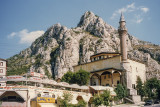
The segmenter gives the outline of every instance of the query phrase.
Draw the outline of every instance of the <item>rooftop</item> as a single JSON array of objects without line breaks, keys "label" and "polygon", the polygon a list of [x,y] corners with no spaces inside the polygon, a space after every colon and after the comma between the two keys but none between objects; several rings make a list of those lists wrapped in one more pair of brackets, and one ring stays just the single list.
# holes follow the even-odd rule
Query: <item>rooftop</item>
[{"label": "rooftop", "polygon": [[91,56],[92,57],[99,55],[109,55],[113,54],[120,55],[120,53],[116,52],[100,52],[102,53],[98,53]]},{"label": "rooftop", "polygon": [[7,60],[0,58],[0,60],[4,61],[8,61]]}]

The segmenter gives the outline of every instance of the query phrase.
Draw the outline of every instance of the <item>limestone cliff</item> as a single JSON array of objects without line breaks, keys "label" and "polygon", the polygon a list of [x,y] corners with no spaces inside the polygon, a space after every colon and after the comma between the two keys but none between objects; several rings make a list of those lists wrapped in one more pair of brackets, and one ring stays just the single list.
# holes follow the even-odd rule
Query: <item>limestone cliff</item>
[{"label": "limestone cliff", "polygon": [[[66,27],[59,24],[56,24],[52,26],[46,31],[44,35],[35,40],[30,47],[22,51],[18,54],[8,59],[8,74],[22,74],[26,72],[34,71],[35,72],[39,72],[43,73],[50,78],[53,77],[57,78],[61,78],[68,70],[73,71],[73,66],[81,62],[81,63],[90,62],[90,56],[96,53],[105,52],[119,52],[120,47],[120,42],[118,33],[117,29],[116,29],[109,25],[96,15],[94,13],[87,11],[81,18],[79,23],[76,28],[69,29]],[[160,62],[160,56],[159,52],[160,50],[160,46],[152,44],[147,42],[141,41],[134,37],[129,34],[127,36],[127,42],[129,54],[128,56],[133,59],[135,59],[144,62],[147,66],[147,78],[155,77],[155,76],[159,78],[160,70],[160,65],[157,63]],[[152,49],[148,49],[146,46],[152,47]],[[155,49],[156,47],[157,51],[150,51]]]}]

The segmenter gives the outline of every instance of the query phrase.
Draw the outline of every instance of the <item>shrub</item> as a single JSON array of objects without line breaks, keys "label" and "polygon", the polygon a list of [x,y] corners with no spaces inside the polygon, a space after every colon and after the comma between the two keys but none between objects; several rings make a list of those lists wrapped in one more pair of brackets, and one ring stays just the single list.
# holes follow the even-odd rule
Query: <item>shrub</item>
[{"label": "shrub", "polygon": [[100,38],[96,43],[98,44],[102,42],[103,40]]},{"label": "shrub", "polygon": [[137,83],[136,87],[138,95],[140,95],[142,99],[145,95],[145,92],[143,84],[141,79],[138,75],[137,79],[136,83]]},{"label": "shrub", "polygon": [[116,99],[120,100],[127,96],[127,90],[122,84],[118,84],[117,87],[117,89],[116,87],[114,91],[116,92],[116,95],[117,93]]},{"label": "shrub", "polygon": [[62,98],[58,97],[57,100],[60,104],[60,106],[65,107],[71,107],[73,105],[69,103],[72,99],[73,97],[74,96],[69,93],[63,93],[63,94]]},{"label": "shrub", "polygon": [[103,101],[103,98],[101,96],[97,95],[96,94],[93,98],[93,103],[96,107],[102,105]]},{"label": "shrub", "polygon": [[86,107],[86,103],[87,104],[83,99],[81,100],[80,101],[79,99],[78,104],[74,105],[77,107]]},{"label": "shrub", "polygon": [[89,72],[88,72],[84,70],[80,69],[79,71],[74,73],[70,71],[69,71],[65,74],[63,75],[62,80],[63,81],[69,83],[74,83],[80,85],[87,85],[89,78]]},{"label": "shrub", "polygon": [[84,70],[81,69],[77,72],[76,72],[74,76],[75,76],[75,80],[77,84],[82,85],[87,85],[89,79],[89,75],[90,73]]},{"label": "shrub", "polygon": [[74,83],[74,73],[70,71],[67,72],[67,73],[63,75],[62,80],[62,81],[72,84],[70,83]]}]

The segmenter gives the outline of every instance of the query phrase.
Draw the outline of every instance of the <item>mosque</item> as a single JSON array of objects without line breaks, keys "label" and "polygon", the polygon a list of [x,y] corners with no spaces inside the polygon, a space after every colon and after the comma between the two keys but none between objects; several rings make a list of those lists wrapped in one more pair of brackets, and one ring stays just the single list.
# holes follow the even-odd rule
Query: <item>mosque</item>
[{"label": "mosque", "polygon": [[88,86],[79,86],[76,84],[70,84],[63,82],[57,82],[53,80],[43,79],[43,75],[35,72],[31,72],[25,76],[6,76],[7,70],[7,61],[3,59],[0,59],[0,101],[3,103],[0,105],[11,107],[9,106],[30,107],[58,107],[57,98],[62,96],[64,92],[65,93],[71,93],[73,96],[71,103],[76,104],[78,100],[82,99],[87,102],[88,106],[92,107],[91,100],[94,94],[100,93],[106,90],[110,90],[112,96],[116,96],[114,89],[118,84],[122,84],[126,86],[129,92],[128,101],[130,100],[131,102],[136,103],[141,101],[140,95],[137,95],[137,90],[135,89],[137,77],[139,76],[143,82],[146,81],[146,69],[145,64],[136,61],[127,57],[127,49],[126,38],[127,32],[126,23],[123,15],[121,14],[119,23],[120,25],[118,29],[119,34],[120,38],[120,47],[121,51],[120,53],[112,52],[103,52],[90,56],[91,62],[86,63],[74,66],[74,71],[77,71],[81,69],[85,70],[90,72],[90,80]]},{"label": "mosque", "polygon": [[90,80],[89,85],[94,86],[94,85],[99,86],[107,86],[116,87],[116,85],[120,83],[126,86],[128,90],[130,96],[132,100],[140,100],[140,96],[137,95],[137,92],[135,88],[138,75],[141,78],[142,82],[146,81],[146,67],[144,63],[138,62],[132,59],[129,59],[127,56],[127,50],[126,37],[127,33],[126,22],[124,17],[122,13],[120,19],[119,24],[121,25],[119,26],[118,31],[120,39],[120,48],[121,52],[120,53],[108,52],[104,52],[93,55],[90,57],[91,61],[91,62],[86,63],[75,66],[74,67],[74,71],[77,71],[81,69],[85,70],[89,72],[90,72]]}]

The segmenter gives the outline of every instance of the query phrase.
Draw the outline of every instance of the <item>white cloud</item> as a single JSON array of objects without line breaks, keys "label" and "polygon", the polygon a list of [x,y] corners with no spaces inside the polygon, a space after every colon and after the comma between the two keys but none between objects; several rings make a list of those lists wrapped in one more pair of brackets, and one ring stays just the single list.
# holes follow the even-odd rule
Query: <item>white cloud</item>
[{"label": "white cloud", "polygon": [[145,13],[147,13],[149,10],[149,8],[143,7],[140,8],[142,12],[143,11]]},{"label": "white cloud", "polygon": [[150,9],[144,6],[135,6],[135,3],[131,3],[131,4],[125,6],[117,10],[112,14],[111,19],[113,19],[118,16],[120,16],[120,14],[121,12],[129,14],[130,13],[132,13],[131,17],[132,16],[134,16],[130,19],[132,20],[136,23],[138,24],[142,22],[145,16],[145,15],[149,10]]},{"label": "white cloud", "polygon": [[134,9],[135,7],[135,3],[131,3],[133,4],[127,5],[127,8],[131,8]]},{"label": "white cloud", "polygon": [[136,23],[138,23],[138,24],[142,22],[143,21],[142,17],[141,19],[137,19]]},{"label": "white cloud", "polygon": [[30,44],[43,34],[44,34],[44,31],[41,30],[29,32],[27,29],[24,29],[18,32],[13,32],[7,37],[11,37],[9,38],[14,37],[15,37],[15,36],[20,38],[20,39],[19,43],[22,44]]},{"label": "white cloud", "polygon": [[113,19],[119,14],[122,12],[124,13],[127,12],[131,12],[135,10],[135,3],[131,3],[133,4],[130,4],[124,7],[117,10],[112,14],[111,19]]},{"label": "white cloud", "polygon": [[13,37],[17,35],[15,34],[17,33],[13,32],[7,36],[9,37],[7,38],[12,38]]}]

